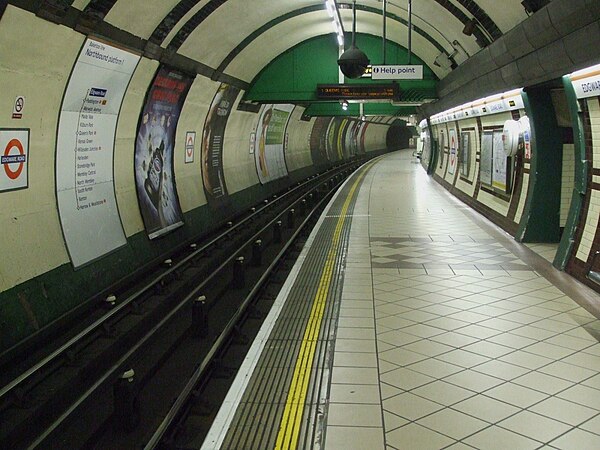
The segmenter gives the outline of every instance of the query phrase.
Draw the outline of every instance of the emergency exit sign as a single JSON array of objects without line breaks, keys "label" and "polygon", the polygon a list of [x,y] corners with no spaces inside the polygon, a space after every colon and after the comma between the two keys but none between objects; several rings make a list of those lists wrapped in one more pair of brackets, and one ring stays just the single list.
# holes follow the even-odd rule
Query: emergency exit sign
[{"label": "emergency exit sign", "polygon": [[372,65],[372,79],[377,80],[377,79],[381,80],[385,79],[390,80],[423,80],[423,65]]}]

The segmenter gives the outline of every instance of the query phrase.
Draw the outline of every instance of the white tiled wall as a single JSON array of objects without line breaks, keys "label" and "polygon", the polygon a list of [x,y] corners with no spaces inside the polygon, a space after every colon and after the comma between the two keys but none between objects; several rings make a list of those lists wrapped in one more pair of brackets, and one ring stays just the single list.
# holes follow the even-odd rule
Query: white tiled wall
[{"label": "white tiled wall", "polygon": [[591,123],[591,127],[593,147],[593,168],[600,168],[600,104],[598,98],[592,98],[587,101],[588,105]]},{"label": "white tiled wall", "polygon": [[[582,237],[578,247],[576,258],[582,261],[587,261],[597,229],[600,216],[600,191],[592,189],[591,194],[590,205],[587,214],[586,221]],[[600,168],[600,104],[597,98],[592,98],[587,101],[590,114],[592,138],[593,146],[592,150],[593,156],[593,168]]]}]

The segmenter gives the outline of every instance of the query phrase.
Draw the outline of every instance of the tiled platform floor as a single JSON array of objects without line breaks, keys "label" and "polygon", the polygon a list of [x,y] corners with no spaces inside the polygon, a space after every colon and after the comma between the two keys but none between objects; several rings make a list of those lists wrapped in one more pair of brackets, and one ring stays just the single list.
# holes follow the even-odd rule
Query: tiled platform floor
[{"label": "tiled platform floor", "polygon": [[422,171],[408,152],[399,152],[378,163],[363,182],[354,214],[337,338],[325,443],[325,449],[536,449],[600,449],[600,322],[489,235],[487,231],[463,213],[467,207],[452,198]]}]

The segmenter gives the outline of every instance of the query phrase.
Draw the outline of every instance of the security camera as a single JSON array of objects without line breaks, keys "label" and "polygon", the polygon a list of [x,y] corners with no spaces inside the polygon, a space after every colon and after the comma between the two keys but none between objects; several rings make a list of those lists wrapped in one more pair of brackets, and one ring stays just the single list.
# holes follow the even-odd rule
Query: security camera
[{"label": "security camera", "polygon": [[347,77],[353,79],[361,77],[365,72],[370,62],[365,53],[356,47],[353,46],[342,54],[338,60],[338,64],[343,74]]}]

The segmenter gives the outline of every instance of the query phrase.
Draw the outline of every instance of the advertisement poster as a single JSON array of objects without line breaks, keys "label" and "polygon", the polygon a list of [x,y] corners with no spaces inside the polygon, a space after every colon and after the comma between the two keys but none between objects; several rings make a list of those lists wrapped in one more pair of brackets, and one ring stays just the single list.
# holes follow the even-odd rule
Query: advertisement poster
[{"label": "advertisement poster", "polygon": [[353,156],[357,155],[361,153],[360,142],[360,134],[363,127],[363,122],[357,120],[353,122],[351,130],[351,155]]},{"label": "advertisement poster", "polygon": [[24,189],[28,187],[28,168],[29,146],[29,129],[0,129],[0,192],[13,190]]},{"label": "advertisement poster", "polygon": [[481,147],[480,166],[480,179],[481,183],[490,186],[492,185],[492,170],[493,148],[493,131],[484,131],[482,137]]},{"label": "advertisement poster", "polygon": [[471,132],[462,132],[461,134],[460,159],[459,157],[460,175],[463,177],[468,177],[470,170],[471,148]]},{"label": "advertisement poster", "polygon": [[285,161],[285,153],[286,131],[288,122],[295,105],[289,105],[267,104],[262,107],[255,133],[255,161],[259,179],[262,184],[284,177],[288,175],[287,168]]},{"label": "advertisement poster", "polygon": [[329,117],[317,117],[314,122],[310,137],[310,146],[313,165],[322,165],[328,163],[327,146],[327,129],[332,119]]},{"label": "advertisement poster", "polygon": [[504,150],[503,138],[502,137],[503,133],[502,130],[495,130],[493,134],[493,176],[492,183],[493,187],[504,192],[508,192],[507,173],[507,160],[508,158]]},{"label": "advertisement poster", "polygon": [[204,126],[201,153],[203,186],[208,202],[211,203],[228,195],[224,177],[223,164],[223,147],[225,130],[228,119],[240,90],[223,82],[220,86],[212,102]]},{"label": "advertisement poster", "polygon": [[56,184],[58,208],[63,234],[73,266],[77,268],[106,254],[126,244],[126,239],[118,211],[113,180],[113,164],[115,133],[119,113],[126,90],[139,60],[139,56],[98,41],[87,39],[74,67],[65,92],[59,118],[56,152]]},{"label": "advertisement poster", "polygon": [[182,225],[183,219],[176,190],[174,175],[174,143],[176,129],[182,106],[193,79],[173,69],[162,67],[158,72],[148,93],[138,126],[138,131],[135,147],[134,166],[137,194],[141,213],[149,238],[152,239],[162,235]]},{"label": "advertisement poster", "polygon": [[353,120],[350,124],[348,130],[346,138],[346,146],[348,150],[349,155],[352,157],[358,154],[358,134],[360,127],[360,121]]},{"label": "advertisement poster", "polygon": [[341,119],[341,123],[337,135],[337,149],[338,159],[341,160],[345,159],[347,157],[346,140],[346,133],[348,128],[349,120],[347,119]]},{"label": "advertisement poster", "polygon": [[421,157],[421,162],[423,163],[424,167],[428,168],[430,162],[431,156],[431,140],[430,135],[428,130],[421,133],[421,138],[423,142],[423,149]]},{"label": "advertisement poster", "polygon": [[335,116],[331,122],[327,134],[327,152],[329,156],[329,161],[334,162],[341,160],[341,155],[339,151],[339,135],[342,123],[344,119]]},{"label": "advertisement poster", "polygon": [[365,142],[366,136],[366,132],[369,125],[369,123],[367,122],[363,122],[359,134],[360,138],[359,139],[359,145],[360,153],[363,154],[366,152],[366,146]]}]

